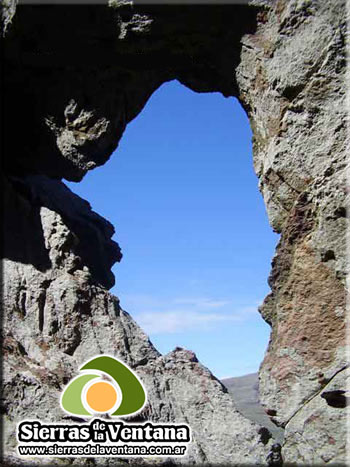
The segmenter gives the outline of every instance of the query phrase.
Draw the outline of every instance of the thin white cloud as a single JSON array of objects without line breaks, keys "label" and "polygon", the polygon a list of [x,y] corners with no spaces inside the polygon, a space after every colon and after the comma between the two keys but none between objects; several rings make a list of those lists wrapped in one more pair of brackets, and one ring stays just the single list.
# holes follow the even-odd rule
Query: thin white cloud
[{"label": "thin white cloud", "polygon": [[227,305],[231,303],[231,301],[227,300],[215,300],[208,298],[203,298],[199,297],[197,298],[178,298],[173,300],[173,303],[179,305],[183,305],[192,306],[198,308],[206,309],[219,308]]},{"label": "thin white cloud", "polygon": [[257,307],[260,302],[254,300],[252,304],[248,305],[239,305],[233,300],[221,300],[204,297],[193,297],[161,298],[145,295],[128,295],[121,298],[121,303],[124,308],[131,313],[141,327],[150,335],[161,334],[178,333],[188,331],[199,331],[218,326],[223,323],[241,322],[250,319],[257,314]]},{"label": "thin white cloud", "polygon": [[178,297],[162,298],[140,294],[130,295],[126,294],[121,297],[122,302],[127,303],[129,307],[134,307],[138,310],[141,306],[144,309],[162,308],[171,306],[172,307],[187,308],[189,307],[202,310],[219,308],[234,304],[234,300],[223,300],[204,297]]},{"label": "thin white cloud", "polygon": [[202,313],[194,311],[172,311],[168,312],[147,312],[138,314],[136,317],[138,324],[149,334],[162,334],[177,333],[192,330],[202,330],[220,322],[239,321],[240,317],[233,315],[228,315],[217,313]]}]

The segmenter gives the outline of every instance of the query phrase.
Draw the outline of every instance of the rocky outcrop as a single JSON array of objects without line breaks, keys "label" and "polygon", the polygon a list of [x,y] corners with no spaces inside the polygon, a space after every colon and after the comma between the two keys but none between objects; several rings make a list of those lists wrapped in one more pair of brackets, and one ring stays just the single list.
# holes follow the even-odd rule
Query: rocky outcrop
[{"label": "rocky outcrop", "polygon": [[[347,465],[346,452],[348,436],[346,423],[344,423],[344,415],[349,419],[349,397],[347,391],[349,387],[349,368],[333,376],[327,385],[323,385],[294,415],[286,427],[286,441],[284,445],[284,456],[291,461],[292,465],[322,465],[328,463],[335,465]],[[338,394],[345,390],[346,395]]]},{"label": "rocky outcrop", "polygon": [[222,5],[195,6],[137,5],[123,1],[113,1],[110,6],[19,6],[5,37],[4,158],[6,197],[4,316],[4,346],[6,354],[4,405],[7,423],[6,448],[11,454],[15,421],[33,415],[49,419],[60,418],[56,396],[81,362],[92,355],[108,352],[121,357],[141,374],[151,396],[148,417],[154,420],[187,420],[195,432],[195,441],[188,459],[200,463],[208,462],[259,463],[269,447],[259,443],[256,426],[239,415],[221,384],[186,351],[180,350],[162,358],[139,328],[107,290],[114,282],[109,267],[122,256],[118,245],[112,241],[113,227],[64,186],[59,179],[80,180],[87,171],[105,162],[117,146],[125,127],[142,109],[152,92],[162,83],[175,78],[197,92],[216,91],[239,98],[249,116],[253,132],[254,164],[272,228],[281,234],[269,280],[271,292],[259,310],[271,327],[270,343],[260,370],[260,399],[274,421],[285,428],[283,455],[287,462],[315,464],[345,462],[344,428],[347,405],[332,402],[346,390],[345,278],[346,274],[345,240],[347,191],[345,177],[346,164],[345,47],[345,2],[303,0],[257,1],[254,6]]},{"label": "rocky outcrop", "polygon": [[12,19],[15,14],[17,2],[17,0],[4,0],[2,1],[1,10],[2,32],[2,36],[6,36],[5,35],[11,23]]},{"label": "rocky outcrop", "polygon": [[[314,404],[310,404],[326,383],[337,375],[338,389],[346,389],[338,379],[347,366],[345,305],[346,247],[345,243],[347,194],[346,185],[346,154],[345,51],[344,46],[346,30],[344,11],[345,5],[341,2],[288,2],[278,1],[273,9],[267,10],[256,34],[244,38],[242,61],[237,72],[243,101],[250,115],[254,136],[254,163],[272,227],[282,235],[274,257],[269,281],[272,291],[260,308],[263,318],[273,326],[269,347],[260,370],[260,396],[266,408],[275,412],[274,421],[286,428],[287,459],[308,463],[328,462],[344,451],[343,438],[334,442],[334,453],[328,455],[327,440],[322,444],[313,423],[314,439],[307,440],[309,454],[301,458],[297,447],[288,438],[291,427],[295,427],[295,417],[306,424]],[[333,439],[334,419],[325,403],[321,400],[324,431]],[[345,411],[340,410],[336,418],[341,426],[345,422]]]},{"label": "rocky outcrop", "polygon": [[[7,189],[10,215],[15,216],[18,229],[22,236],[20,244],[18,237],[7,239],[5,246],[14,241],[20,246],[19,251],[31,255],[42,251],[42,255],[7,258],[4,263],[5,281],[3,295],[6,311],[3,322],[4,340],[3,401],[2,410],[5,415],[5,442],[7,459],[15,457],[16,439],[16,424],[21,420],[28,418],[57,422],[69,418],[60,410],[59,398],[64,387],[86,360],[102,353],[116,356],[136,370],[147,389],[148,403],[138,420],[151,420],[157,422],[182,422],[190,424],[194,437],[190,452],[183,462],[218,463],[237,462],[258,463],[264,459],[268,447],[261,442],[260,427],[241,416],[223,385],[205,368],[199,363],[193,353],[179,348],[162,357],[131,317],[119,307],[119,300],[98,283],[98,274],[94,275],[94,262],[98,265],[102,256],[111,251],[119,252],[118,246],[109,240],[113,232],[109,223],[91,211],[88,204],[70,191],[62,182],[41,176],[7,180]],[[87,256],[84,249],[79,248],[81,241],[80,232],[94,232],[92,244],[98,247],[95,257]],[[42,230],[32,228],[40,225]]]},{"label": "rocky outcrop", "polygon": [[[255,29],[255,9],[245,7],[199,6],[195,8],[183,6],[133,6],[131,2],[122,1],[109,8],[105,5],[71,5],[67,15],[67,5],[20,6],[6,38],[4,51],[6,92],[4,96],[4,105],[8,110],[4,131],[5,166],[8,173],[29,172],[79,181],[87,171],[106,162],[117,146],[127,124],[140,112],[150,96],[163,82],[177,78],[186,85],[199,92],[219,90],[227,96],[238,93],[233,71],[240,59],[239,41],[244,32]],[[11,137],[19,133],[21,138]]]}]

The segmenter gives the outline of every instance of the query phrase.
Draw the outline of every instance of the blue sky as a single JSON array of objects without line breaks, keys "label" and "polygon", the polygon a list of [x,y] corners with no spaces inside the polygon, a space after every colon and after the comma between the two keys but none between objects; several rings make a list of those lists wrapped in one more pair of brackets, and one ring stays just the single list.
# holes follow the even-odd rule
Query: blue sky
[{"label": "blue sky", "polygon": [[147,333],[160,352],[166,353],[178,345],[195,351],[199,360],[219,378],[241,375],[257,371],[267,346],[270,330],[257,311],[257,307],[269,291],[267,281],[271,260],[278,237],[268,225],[267,217],[252,163],[251,132],[246,115],[236,99],[223,97],[220,93],[195,93],[175,81],[165,84],[155,92],[140,115],[129,124],[117,150],[105,165],[89,173],[80,184],[68,183],[72,190],[90,202],[94,210],[112,222],[116,229],[115,239],[122,247],[123,260],[112,268],[116,276],[116,285],[112,290],[120,299],[122,308],[129,312]]}]

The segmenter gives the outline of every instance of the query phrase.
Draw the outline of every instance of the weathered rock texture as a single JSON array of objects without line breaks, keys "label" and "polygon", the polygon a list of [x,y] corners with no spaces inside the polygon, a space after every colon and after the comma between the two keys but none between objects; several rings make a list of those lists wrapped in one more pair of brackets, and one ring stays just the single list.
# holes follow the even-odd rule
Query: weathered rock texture
[{"label": "weathered rock texture", "polygon": [[221,384],[188,351],[177,350],[163,358],[107,289],[114,283],[109,267],[122,257],[118,245],[110,239],[114,228],[60,182],[61,178],[80,180],[88,170],[104,163],[113,152],[128,122],[138,115],[154,90],[167,80],[177,79],[197,92],[217,91],[239,98],[250,118],[254,139],[254,164],[272,228],[281,233],[269,280],[271,292],[261,307],[262,316],[272,327],[270,343],[260,370],[260,398],[275,422],[285,428],[284,459],[295,464],[345,463],[345,426],[346,406],[335,406],[326,395],[346,389],[345,292],[346,165],[345,86],[345,3],[340,0],[257,1],[255,6],[145,6],[115,1],[112,6],[19,6],[5,37],[4,141],[6,194],[4,317],[4,409],[6,420],[6,454],[13,456],[15,423],[24,418],[62,419],[57,402],[63,386],[87,357],[106,352],[120,357],[135,368],[145,382],[151,399],[144,416],[154,420],[188,421],[196,436],[187,461],[206,463],[257,464],[266,456],[269,446],[259,442],[258,427],[239,415]]},{"label": "weathered rock texture", "polygon": [[[334,426],[334,411],[321,398],[316,417],[321,409],[325,418],[320,424],[326,428],[330,442],[321,436],[314,423],[306,441],[297,446],[288,437],[296,417],[307,425],[316,394],[327,390],[326,381],[341,385],[340,379],[331,379],[346,367],[345,297],[346,251],[345,235],[346,223],[346,122],[345,49],[345,5],[340,2],[280,2],[265,16],[256,34],[244,37],[242,60],[237,72],[242,98],[250,116],[254,134],[254,163],[272,227],[281,234],[269,280],[272,292],[265,300],[260,310],[263,316],[272,326],[270,344],[260,371],[260,396],[267,408],[276,411],[275,421],[286,428],[287,460],[307,463],[334,461],[345,450],[345,437],[333,442]],[[336,420],[345,416],[345,410],[338,410]]]},{"label": "weathered rock texture", "polygon": [[5,36],[16,10],[17,0],[3,0],[2,2],[1,9],[2,31],[2,36]]}]

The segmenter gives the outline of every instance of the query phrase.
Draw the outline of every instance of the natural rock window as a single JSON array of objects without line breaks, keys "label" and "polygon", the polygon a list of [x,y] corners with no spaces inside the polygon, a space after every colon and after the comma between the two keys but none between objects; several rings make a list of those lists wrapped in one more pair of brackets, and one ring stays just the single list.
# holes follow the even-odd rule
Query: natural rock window
[{"label": "natural rock window", "polygon": [[80,184],[70,183],[71,189],[90,202],[94,210],[110,220],[116,228],[115,240],[122,246],[123,258],[114,268],[116,286],[111,290],[121,299],[121,304],[150,336],[157,348],[163,353],[167,353],[178,345],[195,351],[200,361],[210,368],[218,378],[228,377],[257,372],[267,346],[270,329],[258,312],[258,307],[269,290],[267,279],[271,259],[277,238],[268,223],[252,162],[251,132],[246,114],[235,98],[225,99],[220,94],[195,93],[174,81],[164,85],[155,92],[140,115],[129,125],[116,152],[104,166],[88,174]]},{"label": "natural rock window", "polygon": [[[135,369],[148,389],[149,403],[140,420],[187,422],[193,430],[193,441],[186,461],[201,464],[264,464],[273,441],[261,427],[242,416],[222,384],[199,362],[194,353],[178,347],[167,355],[160,355],[146,335],[108,290],[114,285],[113,264],[121,259],[121,250],[113,239],[113,224],[91,210],[89,204],[66,187],[62,180],[81,181],[87,172],[105,164],[117,146],[128,124],[141,113],[151,95],[163,84],[175,79],[191,90],[237,98],[248,115],[253,136],[253,161],[270,225],[281,236],[274,255],[268,281],[271,290],[260,307],[261,315],[271,327],[270,343],[259,371],[259,396],[267,414],[274,423],[284,428],[283,461],[300,465],[345,464],[349,373],[345,283],[348,270],[346,236],[349,193],[347,187],[346,24],[345,0],[277,0],[254,0],[248,4],[178,5],[151,5],[119,0],[97,5],[31,5],[9,0],[1,3],[4,39],[3,108],[4,263],[3,304],[3,373],[4,453],[7,464],[22,464],[16,453],[16,425],[24,418],[59,422],[65,417],[57,402],[62,389],[85,359],[105,352],[117,356]],[[122,263],[116,275],[122,277]]]}]

